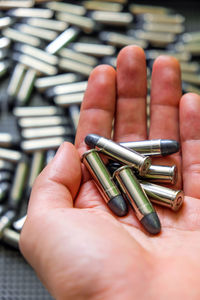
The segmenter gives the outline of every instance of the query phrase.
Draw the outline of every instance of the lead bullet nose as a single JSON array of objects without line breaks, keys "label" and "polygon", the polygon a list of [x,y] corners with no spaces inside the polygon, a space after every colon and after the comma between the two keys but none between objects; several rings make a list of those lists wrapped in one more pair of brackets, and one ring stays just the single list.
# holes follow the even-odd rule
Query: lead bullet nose
[{"label": "lead bullet nose", "polygon": [[86,136],[85,139],[85,143],[92,148],[94,148],[98,141],[100,137],[101,136],[99,136],[95,134],[90,134]]},{"label": "lead bullet nose", "polygon": [[112,211],[115,214],[120,217],[122,217],[126,215],[127,215],[128,211],[128,208],[126,203],[124,199],[121,195],[114,197],[107,203],[109,207]]},{"label": "lead bullet nose", "polygon": [[144,226],[147,231],[151,234],[158,234],[161,230],[161,226],[160,221],[156,213],[154,212],[151,213],[143,217],[141,220],[142,225]]},{"label": "lead bullet nose", "polygon": [[179,142],[175,140],[162,140],[161,143],[161,152],[163,156],[172,154],[178,152],[180,148]]}]

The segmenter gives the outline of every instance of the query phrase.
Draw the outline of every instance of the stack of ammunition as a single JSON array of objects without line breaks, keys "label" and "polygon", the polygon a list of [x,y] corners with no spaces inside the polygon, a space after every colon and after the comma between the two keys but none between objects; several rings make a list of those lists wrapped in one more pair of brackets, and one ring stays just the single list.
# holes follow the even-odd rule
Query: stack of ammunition
[{"label": "stack of ammunition", "polygon": [[[97,187],[105,201],[113,213],[120,217],[126,216],[128,212],[127,201],[134,211],[138,219],[147,231],[151,234],[158,234],[161,229],[160,221],[154,208],[150,202],[169,208],[174,211],[178,211],[182,205],[183,201],[183,190],[174,190],[151,182],[162,183],[166,183],[175,184],[177,180],[177,171],[176,166],[170,166],[152,165],[150,156],[165,156],[179,151],[179,145],[177,141],[171,140],[153,140],[122,143],[116,143],[103,137],[93,134],[88,134],[85,139],[86,144],[93,149],[84,153],[82,157],[82,161],[89,171]],[[114,160],[105,165],[100,156],[102,153],[108,158]]]},{"label": "stack of ammunition", "polygon": [[[123,46],[134,44],[144,48],[147,57],[148,91],[150,95],[150,80],[152,64],[156,57],[161,54],[173,55],[180,61],[183,81],[183,92],[193,91],[199,93],[200,79],[199,63],[200,49],[200,32],[185,32],[185,17],[170,9],[165,7],[136,4],[132,4],[128,0],[80,1],[58,1],[36,0],[0,0],[0,76],[1,80],[0,115],[0,237],[13,246],[19,237],[12,229],[20,231],[25,218],[20,219],[26,212],[27,203],[34,180],[43,167],[51,160],[60,144],[65,140],[73,143],[79,118],[80,107],[87,84],[88,78],[93,68],[99,64],[106,63],[115,67],[117,55]],[[166,173],[175,172],[175,167],[169,167],[165,170],[158,166],[151,166],[145,176],[153,177],[157,171],[166,179]],[[147,115],[149,115],[150,96],[147,96]],[[121,171],[114,176],[119,179]],[[147,169],[151,162],[147,159]],[[124,168],[123,172],[128,172],[128,168]],[[166,204],[166,200],[156,200],[162,202]],[[141,174],[139,170],[135,174]]]}]

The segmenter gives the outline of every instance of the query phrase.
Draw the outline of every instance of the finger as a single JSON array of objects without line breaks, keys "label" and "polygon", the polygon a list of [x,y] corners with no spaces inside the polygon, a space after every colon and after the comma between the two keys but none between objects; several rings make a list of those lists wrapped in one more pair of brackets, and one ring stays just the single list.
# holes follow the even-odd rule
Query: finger
[{"label": "finger", "polygon": [[194,197],[200,198],[200,191],[199,187],[200,177],[200,116],[200,96],[196,94],[189,93],[184,95],[181,100],[180,105],[180,130],[182,145],[182,151],[183,173],[183,183],[185,194],[189,196]]},{"label": "finger", "polygon": [[179,104],[181,96],[181,80],[179,63],[175,58],[166,56],[160,56],[155,62],[153,66],[152,76],[151,91],[151,117],[149,137],[151,139],[161,138],[170,139],[179,139]]},{"label": "finger", "polygon": [[[153,66],[152,76],[151,93],[151,114],[149,135],[149,139],[170,139],[179,140],[179,104],[181,96],[182,91],[181,86],[181,79],[179,63],[175,58],[167,56],[160,56],[155,62]],[[169,156],[164,159],[158,159],[154,160],[154,164],[160,164],[171,165],[176,164],[179,171],[178,176],[178,181],[176,187],[181,187],[181,162],[179,154],[174,154]]]},{"label": "finger", "polygon": [[117,63],[117,97],[115,121],[114,135],[114,139],[118,141],[123,141],[140,140],[146,138],[146,92],[147,88],[146,69],[146,64],[145,55],[143,50],[137,46],[128,46],[121,50],[118,56]]},{"label": "finger", "polygon": [[87,148],[84,142],[85,136],[90,133],[94,133],[110,138],[112,129],[112,124],[114,113],[115,108],[116,90],[116,74],[115,70],[111,67],[106,65],[102,65],[95,68],[91,74],[88,82],[88,86],[85,94],[81,109],[80,118],[76,136],[76,140],[75,145],[80,150],[81,155]]},{"label": "finger", "polygon": [[73,201],[78,191],[81,179],[81,167],[79,155],[77,151],[73,145],[69,143],[63,143],[58,150],[54,158],[41,173],[36,180],[33,187],[29,203],[28,214],[33,213],[38,213],[44,211],[48,211],[49,209],[73,207]]}]

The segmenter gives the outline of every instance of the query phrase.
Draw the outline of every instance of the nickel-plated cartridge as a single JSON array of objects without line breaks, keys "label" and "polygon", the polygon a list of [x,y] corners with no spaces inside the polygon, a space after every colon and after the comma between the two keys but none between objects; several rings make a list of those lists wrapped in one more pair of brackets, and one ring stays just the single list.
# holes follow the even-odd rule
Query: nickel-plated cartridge
[{"label": "nickel-plated cartridge", "polygon": [[69,73],[65,74],[60,74],[53,76],[41,77],[36,79],[34,84],[37,89],[41,91],[43,91],[47,89],[55,86],[64,84],[71,83],[78,81],[81,79],[81,76],[77,74],[73,73]]},{"label": "nickel-plated cartridge", "polygon": [[7,89],[7,93],[9,97],[16,97],[19,89],[20,87],[25,74],[26,69],[25,66],[19,63],[15,66],[15,67],[13,72]]},{"label": "nickel-plated cartridge", "polygon": [[32,36],[26,34],[15,29],[11,28],[8,27],[8,28],[3,29],[2,34],[6,37],[16,42],[18,42],[28,44],[37,47],[41,45],[41,40],[39,38]]},{"label": "nickel-plated cartridge", "polygon": [[12,134],[8,132],[1,132],[0,135],[0,147],[14,147],[18,146],[20,138],[19,135]]},{"label": "nickel-plated cartridge", "polygon": [[18,121],[18,125],[22,128],[40,128],[49,126],[68,125],[70,124],[70,121],[68,117],[62,116],[48,116],[46,117],[38,117],[20,118]]},{"label": "nickel-plated cartridge", "polygon": [[[0,17],[0,29],[2,29],[11,25],[13,22],[12,18],[11,18],[7,16],[3,17]],[[1,3],[0,6],[1,8]]]},{"label": "nickel-plated cartridge", "polygon": [[83,1],[83,3],[84,7],[88,10],[97,10],[104,11],[119,12],[123,10],[123,5],[122,5],[119,3],[107,3],[104,1]]},{"label": "nickel-plated cartridge", "polygon": [[11,162],[18,163],[22,157],[22,153],[18,151],[4,148],[0,148],[0,160],[5,160]]},{"label": "nickel-plated cartridge", "polygon": [[0,171],[6,171],[13,172],[15,168],[15,165],[12,163],[8,161],[1,159],[0,160]]},{"label": "nickel-plated cartridge", "polygon": [[52,1],[46,4],[46,7],[52,10],[59,12],[63,12],[68,13],[74,15],[79,15],[77,16],[85,15],[86,11],[86,10],[83,6],[74,4],[60,2]]},{"label": "nickel-plated cartridge", "polygon": [[31,17],[46,18],[48,19],[52,18],[53,15],[53,11],[49,9],[35,8],[17,8],[8,11],[8,15],[12,17],[17,17],[22,18],[26,17],[27,18]]},{"label": "nickel-plated cartridge", "polygon": [[36,178],[42,170],[44,166],[44,161],[45,153],[42,151],[37,151],[33,153],[31,161],[31,165],[30,167],[28,179],[26,187],[26,190],[27,198],[29,198],[34,182]]},{"label": "nickel-plated cartridge", "polygon": [[122,146],[120,144],[116,143],[113,141],[97,135],[95,134],[90,134],[86,136],[85,141],[86,144],[93,148],[99,149],[101,152],[111,157],[115,160],[117,160],[123,163],[131,166],[138,171],[140,175],[145,174],[146,174],[151,164],[151,159],[148,157],[143,156],[143,155],[136,152],[135,151]]},{"label": "nickel-plated cartridge", "polygon": [[119,143],[123,146],[134,150],[144,155],[151,156],[164,156],[172,154],[179,151],[179,142],[175,140],[160,139],[156,139],[154,140],[150,140],[127,142]]},{"label": "nickel-plated cartridge", "polygon": [[24,139],[35,139],[53,137],[64,136],[73,134],[71,127],[67,126],[51,126],[47,127],[37,128],[32,128],[22,129],[21,134]]},{"label": "nickel-plated cartridge", "polygon": [[187,32],[182,34],[181,37],[182,41],[185,43],[189,43],[200,42],[200,31],[195,31],[193,32]]},{"label": "nickel-plated cartridge", "polygon": [[8,60],[3,60],[5,61],[0,61],[0,77],[2,77],[8,72],[10,65],[10,61]]},{"label": "nickel-plated cartridge", "polygon": [[64,12],[59,12],[57,13],[56,14],[56,19],[69,23],[71,25],[76,26],[81,29],[86,33],[90,33],[94,31],[96,23],[90,18],[76,15]]},{"label": "nickel-plated cartridge", "polygon": [[47,90],[45,94],[48,96],[46,97],[52,97],[60,95],[69,94],[73,93],[84,92],[86,90],[87,84],[89,82],[85,81],[79,81],[81,82],[77,82],[63,85],[59,85],[54,87]]},{"label": "nickel-plated cartridge", "polygon": [[160,232],[161,228],[160,222],[158,217],[151,203],[134,174],[133,173],[132,169],[128,166],[122,166],[114,172],[113,176],[117,181],[122,189],[123,192],[126,196],[135,212],[138,219],[148,232],[152,234],[157,234]]},{"label": "nickel-plated cartridge", "polygon": [[11,187],[11,184],[8,182],[0,182],[0,202],[2,202],[6,199],[7,199],[8,194]]},{"label": "nickel-plated cartridge", "polygon": [[122,12],[118,12],[100,11],[93,11],[91,14],[91,18],[95,21],[100,23],[114,26],[126,26],[130,24],[133,20],[133,15],[130,13]]},{"label": "nickel-plated cartridge", "polygon": [[52,41],[45,49],[46,51],[52,54],[53,54],[57,53],[60,49],[75,39],[79,33],[79,29],[71,27],[62,32],[54,41]]},{"label": "nickel-plated cartridge", "polygon": [[182,77],[182,80],[188,83],[194,84],[196,85],[200,85],[200,73],[196,74],[192,74],[188,72],[183,72],[181,73]]},{"label": "nickel-plated cartridge", "polygon": [[163,33],[157,32],[150,32],[142,30],[129,30],[127,33],[135,36],[135,38],[149,42],[152,46],[159,47],[164,47],[171,43],[175,41],[176,37],[175,38],[175,34],[171,33],[165,33],[163,36]]},{"label": "nickel-plated cartridge", "polygon": [[98,63],[98,59],[97,59],[94,57],[88,55],[82,54],[80,53],[67,48],[62,48],[58,53],[61,57],[69,59],[82,63],[95,67]]},{"label": "nickel-plated cartridge", "polygon": [[70,59],[62,58],[59,61],[58,66],[62,69],[69,72],[75,72],[87,77],[89,76],[93,69],[93,67],[87,64],[74,61]]},{"label": "nickel-plated cartridge", "polygon": [[160,55],[167,55],[172,56],[179,60],[179,61],[183,61],[185,62],[191,60],[191,54],[190,54],[186,52],[167,51],[163,50],[148,50],[144,53],[146,53],[146,58],[149,59],[154,60]]},{"label": "nickel-plated cartridge", "polygon": [[154,182],[166,183],[175,184],[177,181],[178,174],[176,165],[171,166],[159,165],[151,165],[146,174],[141,176],[144,178],[149,181]]},{"label": "nickel-plated cartridge", "polygon": [[69,25],[65,22],[51,19],[35,18],[28,18],[23,21],[32,26],[33,26],[41,28],[53,30],[58,32],[62,32],[67,29]]},{"label": "nickel-plated cartridge", "polygon": [[62,95],[56,96],[54,98],[54,102],[58,105],[62,107],[70,107],[68,106],[76,104],[80,105],[82,102],[84,97],[84,93],[82,92],[80,93],[75,93]]},{"label": "nickel-plated cartridge", "polygon": [[140,18],[142,18],[143,21],[151,23],[156,23],[173,24],[181,24],[185,21],[185,17],[179,14],[163,14],[147,13],[148,14],[141,15]]},{"label": "nickel-plated cartridge", "polygon": [[142,29],[147,30],[145,31],[156,32],[169,33],[178,34],[182,33],[185,29],[184,25],[180,24],[172,24],[154,23],[145,23],[142,25]]},{"label": "nickel-plated cartridge", "polygon": [[30,97],[34,84],[35,79],[37,74],[37,71],[33,69],[28,69],[26,72],[20,87],[16,97],[17,99],[17,104],[18,106],[22,106],[26,104]]},{"label": "nickel-plated cartridge", "polygon": [[6,51],[9,47],[11,43],[10,39],[6,37],[1,37],[0,40],[0,50],[2,50],[6,49]]},{"label": "nickel-plated cartridge", "polygon": [[37,27],[26,24],[20,23],[21,24],[17,23],[19,24],[15,24],[15,29],[16,27],[19,31],[29,35],[34,36],[46,41],[52,41],[56,38],[58,33],[55,31],[47,29]]},{"label": "nickel-plated cartridge", "polygon": [[14,230],[9,228],[5,228],[3,232],[3,234],[2,239],[5,244],[15,248],[18,249],[19,247],[20,234]]},{"label": "nickel-plated cartridge", "polygon": [[32,0],[1,0],[0,3],[0,9],[4,9],[19,8],[19,7],[26,8],[32,7],[34,6],[34,2],[36,1]]},{"label": "nickel-plated cartridge", "polygon": [[18,44],[14,46],[14,48],[15,50],[20,52],[24,54],[26,54],[35,58],[43,61],[47,63],[47,64],[56,65],[57,65],[58,61],[58,57],[45,51],[35,47],[29,45],[23,44]]},{"label": "nickel-plated cartridge", "polygon": [[21,143],[21,147],[23,151],[27,153],[31,153],[37,151],[47,150],[52,149],[57,149],[63,142],[67,140],[71,142],[73,142],[71,138],[71,141],[70,138],[67,139],[63,137],[51,137],[53,138],[48,138],[38,139],[23,141]]},{"label": "nickel-plated cartridge", "polygon": [[147,46],[147,42],[144,42],[146,41],[140,39],[140,40],[131,36],[129,36],[126,34],[124,34],[113,32],[102,31],[99,35],[99,38],[103,41],[114,46],[120,47],[134,44],[139,46],[143,48],[146,48]]},{"label": "nickel-plated cartridge", "polygon": [[115,47],[109,45],[105,45],[89,43],[77,42],[78,43],[74,43],[70,44],[70,48],[78,52],[84,53],[85,54],[92,55],[98,57],[102,57],[107,56],[114,55],[116,50]]},{"label": "nickel-plated cartridge", "polygon": [[152,202],[162,206],[167,207],[173,210],[174,211],[178,211],[182,205],[183,203],[184,198],[184,194],[182,190],[173,190],[169,188],[154,184],[144,181],[140,181],[141,186],[149,197]]},{"label": "nickel-plated cartridge", "polygon": [[73,126],[74,130],[76,131],[78,126],[80,114],[80,109],[79,105],[70,105],[68,109],[69,113]]},{"label": "nickel-plated cartridge", "polygon": [[141,4],[131,4],[129,7],[130,12],[137,15],[140,14],[150,13],[157,14],[166,14],[170,13],[170,9],[167,8],[162,6],[145,5]]},{"label": "nickel-plated cartridge", "polygon": [[9,227],[12,223],[16,216],[16,212],[15,211],[11,209],[12,210],[7,210],[7,211],[3,213],[4,214],[0,216],[0,240],[3,236],[4,230]]},{"label": "nickel-plated cartridge", "polygon": [[97,187],[105,201],[108,205],[112,212],[118,216],[125,216],[128,212],[127,206],[126,203],[117,187],[114,182],[111,176],[103,162],[100,157],[97,150],[93,149],[84,153],[82,157],[82,161],[87,168],[91,175]]},{"label": "nickel-plated cartridge", "polygon": [[49,105],[50,106],[32,106],[16,107],[13,109],[13,113],[17,118],[23,117],[48,116],[60,115],[62,114],[62,110],[59,108],[58,107]]}]

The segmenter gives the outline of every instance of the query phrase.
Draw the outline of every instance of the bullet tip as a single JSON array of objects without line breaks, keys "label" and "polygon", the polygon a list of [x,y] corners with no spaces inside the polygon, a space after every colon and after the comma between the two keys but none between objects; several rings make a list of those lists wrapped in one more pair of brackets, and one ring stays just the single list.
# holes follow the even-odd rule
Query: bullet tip
[{"label": "bullet tip", "polygon": [[157,212],[153,212],[143,217],[141,220],[142,225],[144,226],[147,231],[151,234],[158,234],[161,230],[161,226],[160,221],[156,213]]},{"label": "bullet tip", "polygon": [[101,136],[99,136],[95,134],[90,134],[86,136],[85,139],[85,143],[92,148],[94,148],[96,145],[100,137]]},{"label": "bullet tip", "polygon": [[120,217],[122,217],[126,215],[127,215],[128,211],[128,208],[126,203],[124,199],[121,195],[119,195],[113,198],[107,203],[112,212],[116,215]]},{"label": "bullet tip", "polygon": [[164,156],[172,154],[178,152],[180,148],[179,142],[175,140],[161,140],[161,150],[162,156]]}]

